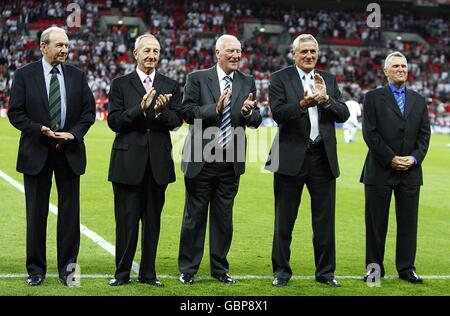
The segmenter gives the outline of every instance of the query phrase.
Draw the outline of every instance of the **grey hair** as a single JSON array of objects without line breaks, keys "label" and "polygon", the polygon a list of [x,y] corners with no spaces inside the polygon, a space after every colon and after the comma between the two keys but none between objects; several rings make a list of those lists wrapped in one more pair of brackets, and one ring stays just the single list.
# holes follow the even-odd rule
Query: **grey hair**
[{"label": "grey hair", "polygon": [[311,41],[315,43],[317,48],[317,51],[319,51],[319,46],[318,42],[314,37],[313,35],[309,34],[302,34],[295,38],[295,39],[292,44],[292,50],[297,50],[302,42],[309,42]]},{"label": "grey hair", "polygon": [[138,50],[139,46],[139,42],[144,38],[150,38],[156,40],[158,43],[159,45],[159,42],[155,36],[151,34],[147,33],[149,34],[145,34],[138,36],[140,37],[137,37],[134,45],[134,49],[137,50]]},{"label": "grey hair", "polygon": [[405,56],[400,52],[398,51],[396,51],[391,53],[386,57],[384,65],[384,69],[387,69],[390,65],[390,61],[392,58],[393,57],[401,57],[407,60]]},{"label": "grey hair", "polygon": [[65,30],[59,27],[53,26],[48,28],[43,31],[40,37],[40,42],[44,42],[47,46],[50,42],[50,37],[51,33],[56,32],[61,32],[65,34],[67,37],[67,34]]},{"label": "grey hair", "polygon": [[227,34],[225,34],[221,36],[217,39],[215,46],[215,49],[218,50],[224,49],[224,41],[227,39],[234,39],[240,43],[238,39],[235,36]]}]

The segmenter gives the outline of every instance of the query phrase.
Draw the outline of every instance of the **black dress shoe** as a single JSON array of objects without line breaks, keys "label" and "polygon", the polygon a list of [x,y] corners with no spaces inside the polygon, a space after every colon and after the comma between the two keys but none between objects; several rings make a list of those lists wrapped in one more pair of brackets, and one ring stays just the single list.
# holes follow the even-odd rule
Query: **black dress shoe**
[{"label": "black dress shoe", "polygon": [[117,279],[113,278],[115,279],[111,279],[108,284],[110,286],[120,286],[128,284],[132,281],[128,280],[121,280]]},{"label": "black dress shoe", "polygon": [[139,278],[138,281],[138,282],[143,284],[147,284],[151,286],[159,287],[163,287],[165,285],[157,279],[143,279]]},{"label": "black dress shoe", "polygon": [[212,274],[212,277],[218,280],[223,283],[229,284],[233,284],[236,283],[234,279],[229,275],[226,273],[222,274]]},{"label": "black dress shoe", "polygon": [[194,276],[192,274],[186,273],[182,273],[179,278],[179,281],[184,284],[193,284],[194,282]]},{"label": "black dress shoe", "polygon": [[337,288],[341,287],[340,281],[339,283],[334,277],[316,277],[316,281],[321,283],[324,284],[328,285],[332,287]]},{"label": "black dress shoe", "polygon": [[278,287],[283,287],[287,285],[288,281],[288,279],[282,278],[277,278],[275,277],[272,283],[273,286]]},{"label": "black dress shoe", "polygon": [[423,283],[423,279],[418,276],[415,271],[411,271],[403,274],[399,274],[399,278],[403,280],[407,281],[413,284],[421,284]]},{"label": "black dress shoe", "polygon": [[59,280],[60,283],[65,286],[68,286],[67,279],[67,278],[65,275],[64,277],[60,277]]},{"label": "black dress shoe", "polygon": [[[365,282],[367,282],[368,278],[372,275],[370,274],[374,272],[367,272],[362,279]],[[375,282],[375,278],[374,277],[370,277],[373,279],[370,281],[374,283]],[[381,278],[385,277],[383,276],[385,275],[381,275]]]},{"label": "black dress shoe", "polygon": [[31,286],[36,286],[40,285],[44,282],[45,278],[44,276],[40,275],[33,275],[35,276],[30,276],[26,281],[26,285]]}]

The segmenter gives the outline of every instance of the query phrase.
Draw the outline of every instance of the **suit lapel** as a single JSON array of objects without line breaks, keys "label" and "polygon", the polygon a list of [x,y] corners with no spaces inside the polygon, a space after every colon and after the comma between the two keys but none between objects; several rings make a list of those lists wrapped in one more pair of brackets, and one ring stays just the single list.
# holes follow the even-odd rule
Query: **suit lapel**
[{"label": "suit lapel", "polygon": [[391,90],[390,89],[389,85],[386,85],[382,94],[384,96],[384,100],[387,105],[401,118],[403,119],[404,118],[400,111],[399,107],[397,103]]},{"label": "suit lapel", "polygon": [[299,100],[302,100],[304,96],[304,91],[302,83],[298,72],[295,66],[291,66],[290,69],[291,69],[288,76],[293,88],[296,92],[298,96]]},{"label": "suit lapel", "polygon": [[70,68],[66,68],[63,64],[62,67],[63,72],[66,96],[66,123],[68,120],[69,116],[71,112],[71,106],[70,102],[71,98],[72,88],[73,79],[68,70]]},{"label": "suit lapel", "polygon": [[243,84],[243,80],[240,73],[237,71],[235,71],[233,78],[232,84],[232,88],[231,105],[232,111],[235,107],[234,105],[239,96],[239,94],[241,90]]},{"label": "suit lapel", "polygon": [[40,93],[43,100],[43,104],[47,113],[49,113],[49,108],[47,90],[45,82],[44,72],[42,64],[42,60],[36,62],[36,69],[34,73],[37,75],[33,76],[34,79]]},{"label": "suit lapel", "polygon": [[156,99],[160,93],[163,84],[161,80],[161,75],[157,72],[156,71],[153,84],[153,88],[154,88],[156,92],[155,95],[155,101]]},{"label": "suit lapel", "polygon": [[210,68],[208,75],[208,80],[207,85],[213,97],[214,102],[218,102],[218,101],[220,97],[220,88],[219,81],[216,68],[218,66],[213,66],[215,67]]},{"label": "suit lapel", "polygon": [[405,98],[405,106],[404,110],[405,112],[404,116],[405,118],[406,119],[414,106],[415,100],[414,94],[408,89],[406,89]]},{"label": "suit lapel", "polygon": [[[139,76],[136,71],[132,72],[130,76],[131,76],[130,81],[132,85],[141,98],[146,94],[145,87],[144,89],[143,83],[141,83]],[[155,78],[156,80],[156,75]]]}]

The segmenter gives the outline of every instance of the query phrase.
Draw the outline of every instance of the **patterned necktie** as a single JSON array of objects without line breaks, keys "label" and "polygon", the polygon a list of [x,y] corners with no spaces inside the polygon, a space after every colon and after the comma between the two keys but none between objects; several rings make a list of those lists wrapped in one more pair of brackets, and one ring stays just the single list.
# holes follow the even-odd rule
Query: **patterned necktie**
[{"label": "patterned necktie", "polygon": [[[311,129],[310,130],[310,139],[313,141],[317,138],[319,134],[318,117],[318,111],[317,106],[313,106],[315,107],[309,107],[308,110],[310,122]],[[308,92],[308,94],[312,94],[312,92],[310,88],[310,85],[309,74],[303,77],[303,78],[305,82],[305,88]],[[313,81],[313,79],[310,80]]]},{"label": "patterned necktie", "polygon": [[61,103],[60,88],[59,81],[57,77],[59,71],[56,67],[51,70],[52,77],[50,81],[49,104],[49,109],[51,124],[51,130],[56,131],[60,128],[61,120]]},{"label": "patterned necktie", "polygon": [[151,78],[148,76],[147,76],[144,81],[144,87],[147,93],[151,88],[151,84],[150,86]]},{"label": "patterned necktie", "polygon": [[[227,103],[224,107],[222,114],[222,118],[220,126],[220,131],[218,139],[219,144],[224,148],[225,148],[231,139],[231,94],[228,99]],[[232,91],[232,81],[231,77],[225,75],[224,79],[226,83],[224,91],[228,90]]]},{"label": "patterned necktie", "polygon": [[405,105],[403,99],[403,90],[396,90],[394,94],[398,105],[400,110],[403,116],[404,112],[404,107]]}]

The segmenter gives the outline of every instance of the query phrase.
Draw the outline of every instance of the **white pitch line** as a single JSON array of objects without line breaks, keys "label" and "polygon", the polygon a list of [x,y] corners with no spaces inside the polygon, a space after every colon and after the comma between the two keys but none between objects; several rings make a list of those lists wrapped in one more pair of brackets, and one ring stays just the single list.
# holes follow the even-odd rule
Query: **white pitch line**
[{"label": "white pitch line", "polygon": [[[259,280],[264,279],[271,279],[274,277],[270,275],[234,275],[233,278],[242,280],[255,279]],[[111,278],[113,275],[101,274],[81,274],[81,278]],[[15,278],[25,278],[29,276],[26,274],[0,274],[0,279]],[[450,279],[450,275],[428,275],[424,276],[421,276],[421,278],[426,279]],[[296,280],[314,280],[316,276],[292,276],[291,279]],[[177,275],[158,275],[158,278],[163,279],[177,279],[180,277]],[[362,279],[362,276],[334,276],[338,279]],[[194,278],[197,280],[211,280],[214,278],[207,276],[199,276]],[[48,274],[45,278],[57,278],[60,277],[56,274]],[[398,279],[398,276],[394,275],[389,276],[384,276],[384,279]]]},{"label": "white pitch line", "polygon": [[[115,256],[115,246],[108,242],[102,237],[93,231],[88,228],[84,225],[80,224],[80,229],[81,233],[90,239],[113,256]],[[6,181],[17,189],[24,194],[24,186],[8,175],[0,170],[0,176]],[[53,204],[49,203],[49,209],[51,213],[57,216],[58,212],[58,208]],[[139,273],[139,265],[135,262],[133,262],[132,269],[134,272]]]}]

